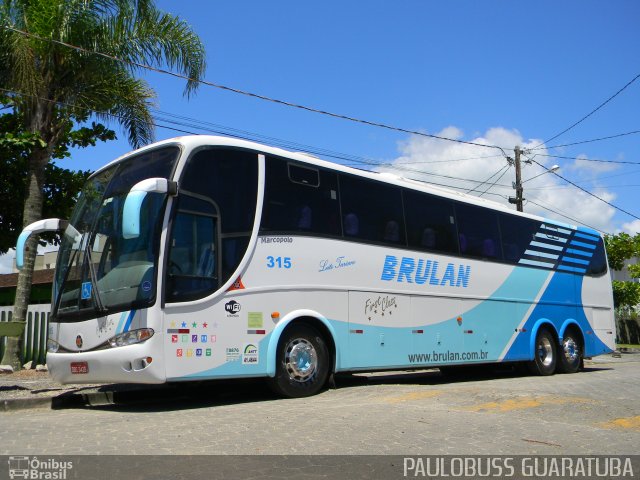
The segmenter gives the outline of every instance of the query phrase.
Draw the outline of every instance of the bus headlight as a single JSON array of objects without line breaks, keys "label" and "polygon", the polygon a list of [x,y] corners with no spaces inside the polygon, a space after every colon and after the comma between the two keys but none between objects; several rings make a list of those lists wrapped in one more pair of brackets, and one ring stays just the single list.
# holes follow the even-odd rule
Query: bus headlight
[{"label": "bus headlight", "polygon": [[52,353],[57,353],[60,347],[58,343],[54,340],[49,338],[47,341],[47,352]]},{"label": "bus headlight", "polygon": [[154,330],[150,328],[143,328],[122,333],[114,337],[110,338],[108,342],[111,347],[117,347],[135,344],[145,341],[152,337],[154,334]]}]

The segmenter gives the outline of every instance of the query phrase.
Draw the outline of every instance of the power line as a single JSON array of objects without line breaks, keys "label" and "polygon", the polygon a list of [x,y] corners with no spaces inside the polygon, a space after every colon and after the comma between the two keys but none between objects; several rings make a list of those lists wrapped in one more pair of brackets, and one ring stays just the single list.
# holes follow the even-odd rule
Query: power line
[{"label": "power line", "polygon": [[501,180],[511,167],[508,163],[507,167],[501,175],[497,178],[495,182],[488,186],[487,189],[482,192],[478,197],[482,197],[485,193],[486,195],[488,191],[489,190],[498,184],[499,181]]},{"label": "power line", "polygon": [[[562,217],[570,220],[574,222],[578,225],[583,225],[593,229],[602,233],[607,233],[602,230],[592,226],[582,221],[576,219],[568,215],[543,204],[537,202],[528,198],[527,201],[534,204],[543,209],[551,212]],[[539,202],[541,200],[535,199]]]},{"label": "power line", "polygon": [[610,102],[632,84],[640,77],[640,73],[631,80],[615,93],[606,100],[599,105],[589,113],[562,131],[535,147],[536,148],[541,145],[546,144],[555,139],[561,136],[575,127],[594,114]]},{"label": "power line", "polygon": [[577,157],[573,157],[553,155],[537,154],[538,155],[544,157],[564,159],[573,160],[578,160],[582,161],[595,162],[615,164],[623,164],[636,165],[640,165],[640,162],[607,160]]},{"label": "power line", "polygon": [[[342,156],[336,152],[328,153],[329,151],[314,147],[311,147],[269,137],[275,140],[286,143],[294,144],[302,151],[307,153],[324,155],[339,159],[346,159],[371,167],[388,167],[400,171],[423,175],[427,175],[435,177],[481,184],[485,183],[478,180],[433,173],[394,165],[393,163],[383,163],[365,159],[361,157],[347,156]],[[165,125],[157,122],[161,121],[184,127],[189,127],[193,128],[193,125],[166,119],[158,118],[154,116],[153,126],[167,129],[185,134],[198,135],[198,133],[192,131]],[[51,100],[45,98],[5,89],[0,87],[0,90],[17,95],[28,96],[52,103],[72,108],[76,108],[78,106],[63,102]],[[118,119],[122,117],[108,112],[91,110],[96,113]],[[244,140],[255,141],[251,138],[252,132],[244,132],[251,135],[244,135],[246,136],[227,134]],[[202,127],[196,127],[203,131],[212,131]],[[213,133],[221,133],[217,131]],[[436,183],[429,181],[429,183]]]},{"label": "power line", "polygon": [[[595,186],[603,188],[611,188],[620,187],[623,185],[614,185],[610,186],[604,185],[598,185],[598,181],[599,182],[605,179],[615,178],[622,176],[628,176],[640,173],[640,170],[635,169],[637,170],[627,171],[620,173],[609,175],[599,176],[586,179],[580,183],[581,185],[590,184],[596,184]],[[555,185],[552,186],[528,187],[528,190],[546,190],[561,189],[567,187],[562,185]]]},{"label": "power line", "polygon": [[431,164],[446,163],[467,161],[494,158],[504,158],[502,154],[497,155],[479,156],[454,159],[441,160],[423,161],[419,161],[393,162],[394,165],[414,165]]},{"label": "power line", "polygon": [[532,148],[526,150],[549,149],[558,148],[572,146],[601,141],[632,135],[640,133],[640,130],[633,131],[612,135],[598,138],[580,141],[564,144],[549,146],[539,146],[544,144],[544,143]]},{"label": "power line", "polygon": [[471,145],[487,148],[492,148],[502,150],[499,146],[484,144],[445,137],[407,129],[386,124],[358,118],[323,110],[308,106],[274,98],[204,80],[199,80],[168,70],[129,60],[124,60],[112,55],[101,52],[90,50],[58,40],[46,38],[8,26],[3,26],[7,29],[22,35],[42,41],[57,44],[84,53],[97,55],[108,59],[140,68],[186,80],[190,82],[194,82],[250,97],[274,103],[340,119],[400,132],[446,141],[462,144]]},{"label": "power line", "polygon": [[[559,174],[555,171],[549,171],[561,179],[582,191],[617,210],[626,214],[636,219],[640,220],[640,218],[634,214],[617,206],[593,193],[586,189],[571,181]],[[536,161],[535,159],[531,159],[532,162],[547,170],[547,168],[543,165]]]},{"label": "power line", "polygon": [[[486,183],[506,167],[503,167],[485,181],[480,181],[447,175],[443,175],[412,169],[399,167],[391,163],[384,164],[384,163],[362,160],[357,160],[353,160],[365,165],[378,167],[385,166],[398,170],[405,171],[422,175],[428,175],[460,181],[473,182],[482,185]],[[635,218],[640,219],[631,213],[616,206],[566,179],[555,172],[552,172],[556,175],[577,188],[607,204]],[[41,97],[34,96],[11,90],[0,88],[0,91],[2,91],[16,95],[29,96],[49,102],[74,108],[76,108],[76,106],[63,102],[51,100]],[[171,127],[156,122],[152,122],[154,126],[171,130],[186,134],[197,135],[195,132]],[[461,190],[466,190],[465,188],[428,181],[434,185]],[[483,194],[487,193],[490,188],[496,185],[500,179],[508,169],[508,165],[505,171]],[[120,118],[119,116],[108,112],[95,112],[115,118]],[[180,118],[180,116],[172,114],[168,114],[168,112],[161,112],[163,113]],[[532,159],[533,162],[544,168],[540,163]],[[175,124],[184,125],[179,122],[171,121]],[[489,193],[493,195],[502,197],[502,195]],[[243,139],[251,140],[249,137]],[[307,153],[314,153],[312,150]],[[202,127],[196,127],[204,130]],[[240,138],[236,135],[230,135]],[[181,117],[187,119],[189,117]],[[508,185],[500,185],[505,187]]]},{"label": "power line", "polygon": [[471,189],[466,192],[466,193],[470,193],[474,191],[483,185],[488,182],[494,177],[504,170],[508,168],[508,164],[503,166],[489,177],[485,180],[479,183],[478,185]]}]

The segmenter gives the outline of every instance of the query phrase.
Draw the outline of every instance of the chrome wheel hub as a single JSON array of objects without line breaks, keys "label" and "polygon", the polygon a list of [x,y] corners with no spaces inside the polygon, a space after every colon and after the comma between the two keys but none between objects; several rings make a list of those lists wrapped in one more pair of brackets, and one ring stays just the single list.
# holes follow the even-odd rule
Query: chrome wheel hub
[{"label": "chrome wheel hub", "polygon": [[537,352],[538,358],[541,364],[547,367],[551,365],[553,361],[553,347],[550,342],[548,338],[544,337],[538,340]]},{"label": "chrome wheel hub", "polygon": [[291,379],[298,382],[305,382],[312,378],[317,370],[318,363],[316,350],[312,344],[306,339],[300,338],[291,341],[287,346],[285,354],[285,367]]},{"label": "chrome wheel hub", "polygon": [[573,338],[569,337],[563,341],[563,348],[564,354],[567,360],[572,363],[576,361],[579,357],[579,348],[577,342]]}]

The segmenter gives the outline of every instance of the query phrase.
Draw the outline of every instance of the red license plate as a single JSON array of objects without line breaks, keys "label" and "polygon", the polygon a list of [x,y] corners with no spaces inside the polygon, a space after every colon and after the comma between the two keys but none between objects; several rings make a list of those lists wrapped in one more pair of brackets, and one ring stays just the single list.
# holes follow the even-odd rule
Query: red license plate
[{"label": "red license plate", "polygon": [[88,362],[71,362],[70,366],[72,375],[73,374],[87,374],[89,371]]}]

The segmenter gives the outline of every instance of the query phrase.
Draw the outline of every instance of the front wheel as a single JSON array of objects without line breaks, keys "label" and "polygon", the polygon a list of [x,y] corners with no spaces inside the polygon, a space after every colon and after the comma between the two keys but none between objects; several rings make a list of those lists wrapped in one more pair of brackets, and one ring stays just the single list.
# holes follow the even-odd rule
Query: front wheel
[{"label": "front wheel", "polygon": [[529,368],[532,373],[537,375],[546,376],[551,375],[555,373],[557,357],[556,352],[556,340],[549,330],[541,327],[536,336],[534,356],[534,360],[529,362]]},{"label": "front wheel", "polygon": [[566,332],[562,340],[559,356],[558,365],[558,373],[574,373],[579,370],[582,362],[582,350],[581,341],[574,331],[571,330]]},{"label": "front wheel", "polygon": [[304,325],[298,325],[285,330],[279,342],[276,360],[276,370],[275,377],[269,379],[270,387],[277,393],[284,396],[293,398],[310,396],[319,392],[324,386],[327,380],[329,371],[329,353],[324,339],[314,328]]}]

